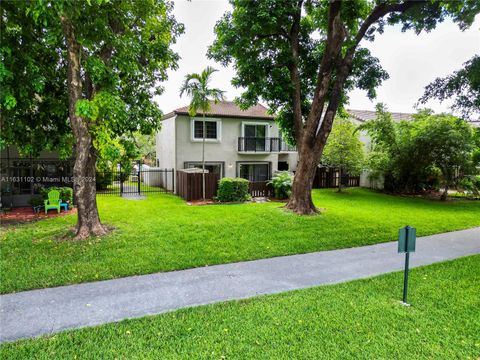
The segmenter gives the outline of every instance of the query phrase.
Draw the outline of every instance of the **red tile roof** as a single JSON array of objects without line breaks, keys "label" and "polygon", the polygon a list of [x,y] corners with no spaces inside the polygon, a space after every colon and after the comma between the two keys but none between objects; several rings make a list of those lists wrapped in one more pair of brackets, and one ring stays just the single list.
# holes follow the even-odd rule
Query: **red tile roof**
[{"label": "red tile roof", "polygon": [[[258,104],[244,111],[239,108],[234,102],[224,101],[216,104],[213,102],[211,102],[211,110],[205,115],[208,116],[226,117],[239,118],[247,118],[264,119],[273,120],[274,116],[267,113],[268,109],[262,105]],[[165,115],[164,118],[168,118],[174,115],[188,115],[188,106],[184,106],[173,111]]]}]

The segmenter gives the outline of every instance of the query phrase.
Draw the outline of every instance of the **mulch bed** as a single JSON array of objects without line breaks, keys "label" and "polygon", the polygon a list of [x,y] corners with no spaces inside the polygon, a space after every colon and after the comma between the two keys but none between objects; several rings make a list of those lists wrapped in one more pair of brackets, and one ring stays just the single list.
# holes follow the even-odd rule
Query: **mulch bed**
[{"label": "mulch bed", "polygon": [[5,213],[0,214],[0,222],[2,225],[22,223],[26,222],[30,222],[60,216],[75,214],[78,212],[76,208],[66,211],[62,210],[59,214],[56,210],[50,210],[46,215],[43,209],[40,213],[35,213],[31,207],[26,207],[24,208],[15,208]]}]

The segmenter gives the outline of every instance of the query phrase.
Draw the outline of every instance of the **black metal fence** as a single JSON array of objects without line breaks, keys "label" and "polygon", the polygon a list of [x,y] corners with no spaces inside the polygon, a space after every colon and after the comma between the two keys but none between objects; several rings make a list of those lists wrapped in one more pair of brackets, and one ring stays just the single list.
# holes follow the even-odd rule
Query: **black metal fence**
[{"label": "black metal fence", "polygon": [[173,192],[175,180],[175,174],[174,169],[147,168],[142,165],[138,165],[127,171],[120,168],[104,171],[97,171],[96,178],[97,195],[114,195],[118,196],[139,195],[146,193]]},{"label": "black metal fence", "polygon": [[339,186],[339,181],[342,186],[347,187],[360,187],[360,176],[351,176],[348,174],[342,173],[341,177],[339,169],[333,168],[323,167],[319,167],[316,171],[315,177],[313,183],[313,188],[335,188]]}]

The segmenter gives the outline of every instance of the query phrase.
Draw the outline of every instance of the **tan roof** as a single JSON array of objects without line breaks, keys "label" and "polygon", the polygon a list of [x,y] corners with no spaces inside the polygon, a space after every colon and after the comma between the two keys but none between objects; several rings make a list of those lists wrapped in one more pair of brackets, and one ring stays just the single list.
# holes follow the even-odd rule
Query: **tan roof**
[{"label": "tan roof", "polygon": [[[362,110],[357,110],[347,109],[347,112],[353,117],[358,120],[363,122],[364,121],[375,120],[376,118],[376,112],[374,111]],[[391,112],[392,118],[393,120],[397,122],[401,120],[411,120],[413,114],[409,113]]]},{"label": "tan roof", "polygon": [[[208,116],[229,117],[234,118],[247,118],[264,119],[273,120],[274,116],[267,113],[267,108],[259,104],[256,105],[244,111],[239,108],[234,102],[228,101],[216,103],[211,102],[211,110],[205,115]],[[188,115],[188,106],[184,106],[175,110],[164,116],[165,119],[174,115]]]}]

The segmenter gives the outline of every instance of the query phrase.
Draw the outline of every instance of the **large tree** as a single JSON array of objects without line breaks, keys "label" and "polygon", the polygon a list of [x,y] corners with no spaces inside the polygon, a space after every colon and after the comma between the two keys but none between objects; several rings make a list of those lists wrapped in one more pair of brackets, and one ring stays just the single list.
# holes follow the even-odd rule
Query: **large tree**
[{"label": "large tree", "polygon": [[441,197],[444,201],[448,194],[448,190],[460,180],[463,174],[475,174],[479,163],[475,150],[478,146],[473,127],[463,120],[448,114],[435,115],[430,110],[423,110],[414,115],[412,120],[406,121],[394,122],[384,106],[377,105],[377,119],[361,124],[360,129],[366,131],[372,139],[371,150],[368,155],[367,166],[374,178],[384,177],[384,190],[395,192],[418,192],[440,188],[444,189]]},{"label": "large tree", "polygon": [[362,40],[373,41],[376,34],[382,33],[386,25],[401,23],[404,30],[412,29],[417,32],[431,30],[447,17],[451,17],[463,28],[470,26],[479,10],[478,1],[393,1],[353,0],[349,1],[291,0],[264,1],[242,0],[231,0],[233,11],[227,12],[215,26],[216,40],[209,50],[209,56],[225,65],[233,63],[237,73],[232,84],[245,89],[239,101],[244,108],[252,105],[262,98],[278,116],[283,133],[297,144],[299,160],[293,186],[293,193],[286,207],[298,213],[309,214],[318,212],[311,199],[311,189],[316,167],[328,138],[337,111],[347,100],[347,91],[354,88],[366,89],[369,97],[375,97],[375,89],[387,76],[376,58],[370,55],[367,49],[360,46]]},{"label": "large tree", "polygon": [[468,123],[463,120],[447,114],[433,115],[426,112],[422,112],[416,116],[415,122],[419,122],[415,133],[415,142],[417,149],[417,153],[420,153],[422,157],[427,158],[431,165],[439,170],[440,185],[443,189],[441,200],[446,200],[448,195],[448,191],[451,187],[455,186],[461,175],[473,168],[473,153],[475,146],[475,142],[473,129]]},{"label": "large tree", "polygon": [[[38,1],[2,1],[2,39],[0,77],[2,88],[0,101],[2,108],[2,141],[38,151],[43,146],[53,147],[63,139],[63,134],[73,133],[74,175],[74,187],[78,216],[76,238],[105,234],[105,229],[100,221],[96,203],[95,180],[95,166],[99,148],[107,142],[114,141],[121,135],[136,132],[148,134],[158,128],[161,112],[152,99],[154,95],[163,92],[158,83],[167,79],[167,69],[176,67],[178,56],[169,47],[183,30],[171,14],[172,5],[163,0],[138,1],[128,0],[102,0],[80,1],[68,0]],[[35,148],[26,144],[29,139],[35,139]]]}]

